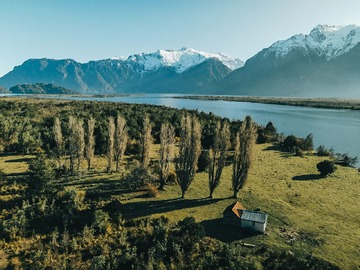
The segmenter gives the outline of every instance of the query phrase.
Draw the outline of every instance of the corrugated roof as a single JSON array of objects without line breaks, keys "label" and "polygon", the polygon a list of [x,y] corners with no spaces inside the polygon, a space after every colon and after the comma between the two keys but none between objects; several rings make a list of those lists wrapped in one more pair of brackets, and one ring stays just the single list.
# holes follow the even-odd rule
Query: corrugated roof
[{"label": "corrugated roof", "polygon": [[245,220],[252,221],[260,223],[266,223],[267,219],[267,214],[259,212],[247,210],[243,210],[242,212],[241,210],[241,219]]}]

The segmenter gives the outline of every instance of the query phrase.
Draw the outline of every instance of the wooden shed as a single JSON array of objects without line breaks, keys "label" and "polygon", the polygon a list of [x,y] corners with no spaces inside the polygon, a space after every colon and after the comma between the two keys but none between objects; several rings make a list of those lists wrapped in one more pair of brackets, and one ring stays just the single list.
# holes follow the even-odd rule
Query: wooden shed
[{"label": "wooden shed", "polygon": [[264,213],[256,211],[247,210],[241,203],[237,201],[227,207],[223,213],[223,219],[225,224],[227,224],[243,228],[247,228],[253,230],[264,233],[266,228],[268,215]]}]

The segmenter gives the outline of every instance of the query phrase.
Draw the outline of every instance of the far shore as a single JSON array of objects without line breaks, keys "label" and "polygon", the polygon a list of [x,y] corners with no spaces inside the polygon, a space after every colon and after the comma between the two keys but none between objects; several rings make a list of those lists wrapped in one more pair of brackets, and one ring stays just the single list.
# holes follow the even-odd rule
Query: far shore
[{"label": "far shore", "polygon": [[309,107],[320,108],[335,109],[339,109],[360,110],[360,99],[329,98],[315,98],[281,97],[266,97],[244,96],[213,96],[189,96],[173,97],[176,98],[187,99],[208,100],[212,100],[216,101],[220,100],[224,101],[243,102],[259,103],[270,104],[285,105],[296,106]]}]

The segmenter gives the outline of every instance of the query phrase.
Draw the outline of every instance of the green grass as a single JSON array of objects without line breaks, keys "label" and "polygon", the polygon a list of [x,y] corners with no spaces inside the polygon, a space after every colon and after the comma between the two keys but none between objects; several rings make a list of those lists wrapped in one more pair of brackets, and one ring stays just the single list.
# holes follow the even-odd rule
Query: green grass
[{"label": "green grass", "polygon": [[[233,202],[231,187],[231,167],[227,167],[224,171],[220,185],[214,192],[214,199],[208,199],[209,192],[206,173],[198,173],[188,191],[185,200],[180,199],[181,194],[180,189],[177,185],[166,185],[166,191],[161,191],[159,197],[151,198],[144,196],[145,190],[125,194],[118,188],[123,172],[110,174],[101,172],[106,166],[104,158],[97,158],[95,167],[101,173],[94,173],[81,178],[67,181],[68,187],[85,190],[89,193],[98,195],[97,199],[104,202],[113,197],[118,198],[121,203],[121,210],[125,217],[133,217],[137,218],[165,216],[174,222],[182,219],[187,216],[192,216],[204,225],[208,235],[224,241],[243,241],[247,243],[264,244],[312,254],[332,262],[345,269],[360,267],[360,217],[359,213],[360,185],[360,174],[356,169],[340,167],[334,174],[326,178],[319,178],[316,168],[316,164],[325,158],[310,154],[303,157],[296,157],[284,152],[270,145],[256,145],[255,159],[246,185],[239,193],[239,201],[249,209],[259,208],[269,214],[268,225],[265,235],[259,235],[243,232],[238,229],[224,226],[221,220],[223,210]],[[0,156],[0,167],[6,174],[13,173],[20,173],[26,171],[25,157],[13,156]],[[152,158],[156,158],[154,150]],[[157,149],[156,145],[153,150]]]}]

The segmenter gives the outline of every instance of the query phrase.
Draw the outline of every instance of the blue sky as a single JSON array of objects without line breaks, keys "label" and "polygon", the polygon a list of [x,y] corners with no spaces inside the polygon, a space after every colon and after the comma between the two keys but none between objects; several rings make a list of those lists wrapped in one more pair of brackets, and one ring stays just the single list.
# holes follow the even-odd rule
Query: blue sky
[{"label": "blue sky", "polygon": [[115,56],[128,56],[135,53],[152,52],[158,49],[179,49],[183,47],[189,47],[209,52],[222,52],[246,60],[262,49],[281,39],[285,39],[295,34],[302,33],[306,34],[314,27],[319,24],[341,25],[354,24],[360,25],[360,1],[308,0],[299,1],[279,0],[146,0],[0,0],[0,77],[30,58],[72,58],[81,62],[109,58]]}]

